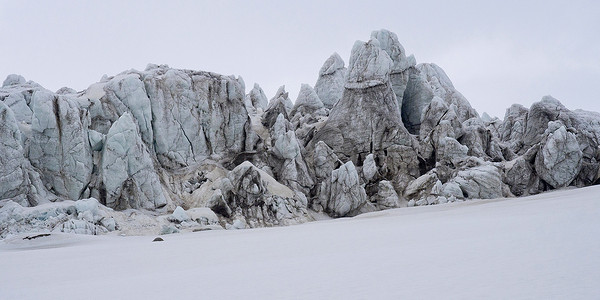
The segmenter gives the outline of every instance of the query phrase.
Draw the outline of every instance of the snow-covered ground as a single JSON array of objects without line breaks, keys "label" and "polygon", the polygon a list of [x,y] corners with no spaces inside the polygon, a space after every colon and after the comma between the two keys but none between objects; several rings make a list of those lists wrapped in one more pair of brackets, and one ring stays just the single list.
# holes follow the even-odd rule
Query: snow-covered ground
[{"label": "snow-covered ground", "polygon": [[23,240],[23,235],[0,241],[0,299],[276,299],[596,299],[600,298],[600,185],[588,188],[563,190],[530,197],[470,202],[389,210],[351,218],[315,222],[296,226],[235,231],[209,231],[161,236],[164,242],[152,242],[155,236],[127,237],[56,234],[31,240]]}]

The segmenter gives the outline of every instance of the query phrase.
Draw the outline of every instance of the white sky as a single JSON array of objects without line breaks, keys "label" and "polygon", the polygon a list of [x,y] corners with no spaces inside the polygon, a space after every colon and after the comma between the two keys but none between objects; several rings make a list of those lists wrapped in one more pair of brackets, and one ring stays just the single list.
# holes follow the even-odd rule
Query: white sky
[{"label": "white sky", "polygon": [[66,86],[81,90],[99,80],[103,74],[112,75],[131,68],[143,70],[147,63],[167,64],[172,67],[242,75],[248,91],[255,81],[262,86],[268,98],[272,97],[279,86],[285,84],[293,101],[296,97],[301,83],[315,84],[320,66],[336,50],[347,63],[354,40],[368,40],[371,30],[386,28],[396,33],[408,54],[414,54],[418,62],[434,62],[444,69],[456,86],[480,113],[484,111],[502,118],[507,107],[516,102],[527,106],[549,94],[560,100],[570,109],[582,108],[600,112],[600,99],[596,91],[600,81],[600,1],[350,1],[154,1],[0,1],[0,81],[13,72],[53,90]]}]

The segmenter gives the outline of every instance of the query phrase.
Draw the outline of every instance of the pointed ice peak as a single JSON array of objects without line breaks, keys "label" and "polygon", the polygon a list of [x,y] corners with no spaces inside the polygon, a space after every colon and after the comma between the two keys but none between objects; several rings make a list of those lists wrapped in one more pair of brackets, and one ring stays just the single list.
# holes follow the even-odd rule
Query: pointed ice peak
[{"label": "pointed ice peak", "polygon": [[284,105],[287,113],[289,114],[293,108],[293,104],[288,95],[288,92],[285,91],[285,85],[281,85],[275,95],[270,101],[268,105],[267,110],[268,110],[276,106],[277,106],[278,102],[282,102]]},{"label": "pointed ice peak", "polygon": [[454,89],[453,83],[442,68],[437,65],[433,63],[422,63],[416,66],[418,70],[420,70],[422,74],[428,82],[433,80],[437,82],[445,89]]},{"label": "pointed ice peak", "polygon": [[487,112],[483,112],[483,114],[481,116],[481,120],[483,120],[485,122],[491,122],[492,118]]},{"label": "pointed ice peak", "polygon": [[410,55],[410,59],[407,59],[405,49],[400,43],[396,34],[385,29],[380,30],[371,32],[371,40],[378,40],[381,48],[389,55],[393,62],[392,73],[399,72],[403,71],[415,65],[416,63],[414,56]]},{"label": "pointed ice peak", "polygon": [[325,62],[319,72],[319,76],[314,88],[316,93],[324,106],[330,109],[341,99],[343,93],[346,74],[346,69],[344,66],[344,62],[341,58],[338,53],[333,53]]},{"label": "pointed ice peak", "polygon": [[380,30],[372,31],[370,39],[377,39],[380,43],[380,47],[388,53],[392,59],[405,58],[405,50],[400,43],[396,34],[392,32],[385,29]]},{"label": "pointed ice peak", "polygon": [[555,98],[550,95],[545,95],[547,96],[543,96],[540,102],[547,104],[551,104],[558,107],[564,108],[564,106],[559,100]]},{"label": "pointed ice peak", "polygon": [[323,103],[319,98],[315,91],[310,85],[306,84],[302,84],[299,93],[298,97],[296,100],[293,111],[296,111],[299,107],[303,106],[314,110],[319,109],[324,107]]},{"label": "pointed ice peak", "polygon": [[54,93],[61,95],[76,94],[77,94],[77,91],[69,87],[63,87],[59,89]]},{"label": "pointed ice peak", "polygon": [[285,85],[283,85],[279,87],[275,95],[274,99],[281,97],[288,98],[288,92],[285,91]]},{"label": "pointed ice peak", "polygon": [[332,74],[338,70],[344,69],[344,62],[343,60],[337,52],[334,52],[325,62],[319,72],[319,75],[325,75]]},{"label": "pointed ice peak", "polygon": [[234,75],[230,75],[231,78],[235,80],[240,84],[241,87],[242,97],[245,92],[246,88],[245,82],[242,76],[240,75],[239,74],[236,78]]},{"label": "pointed ice peak", "polygon": [[406,68],[407,70],[407,68],[416,66],[416,59],[413,54],[412,54],[408,56],[405,62]]},{"label": "pointed ice peak", "polygon": [[254,83],[253,89],[250,91],[249,96],[253,107],[258,108],[260,108],[264,110],[267,108],[268,104],[268,100],[262,88],[256,83]]},{"label": "pointed ice peak", "polygon": [[158,65],[157,64],[149,63],[148,63],[145,69],[145,71],[147,71],[158,68]]},{"label": "pointed ice peak", "polygon": [[26,82],[25,78],[23,76],[16,74],[11,74],[7,76],[2,85],[2,87],[5,87],[15,85],[25,84]]},{"label": "pointed ice peak", "polygon": [[366,43],[361,41],[356,41],[353,47],[348,67],[348,73],[345,87],[351,89],[362,88],[366,88],[384,84],[389,81],[389,75],[394,62],[385,51],[380,48],[380,43],[376,38]]}]

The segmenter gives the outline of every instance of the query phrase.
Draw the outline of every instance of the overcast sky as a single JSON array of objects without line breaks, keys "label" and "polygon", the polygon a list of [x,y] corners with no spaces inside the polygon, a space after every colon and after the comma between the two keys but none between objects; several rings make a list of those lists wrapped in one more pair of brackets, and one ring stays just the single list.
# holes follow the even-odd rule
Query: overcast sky
[{"label": "overcast sky", "polygon": [[458,89],[481,114],[484,110],[503,119],[505,109],[513,103],[520,103],[528,107],[545,95],[551,94],[570,109],[581,108],[600,112],[600,97],[597,92],[600,85],[600,1],[379,1],[145,1],[0,1],[0,81],[13,72],[53,90],[66,86],[81,90],[99,80],[103,74],[112,75],[131,68],[143,70],[148,63],[167,64],[172,67],[239,75],[245,79],[247,92],[256,81],[263,87],[268,98],[272,97],[279,86],[285,84],[293,101],[296,97],[301,83],[315,84],[320,66],[334,52],[338,52],[347,63],[354,40],[368,40],[371,30],[385,28],[396,33],[407,52],[415,55],[417,62],[433,62],[442,67]]}]

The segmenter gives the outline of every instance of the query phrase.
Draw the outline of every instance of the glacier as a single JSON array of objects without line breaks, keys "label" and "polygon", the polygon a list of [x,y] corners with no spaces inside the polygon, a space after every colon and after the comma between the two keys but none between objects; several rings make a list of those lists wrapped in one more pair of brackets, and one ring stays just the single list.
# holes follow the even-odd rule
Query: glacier
[{"label": "glacier", "polygon": [[[388,209],[532,195],[557,189],[591,186],[600,182],[600,113],[568,109],[554,97],[546,96],[528,108],[516,104],[507,109],[503,120],[478,113],[455,87],[442,68],[432,63],[417,63],[414,55],[408,55],[395,34],[384,29],[373,31],[368,42],[356,41],[347,64],[336,52],[325,60],[314,85],[303,84],[294,103],[283,85],[269,101],[257,82],[247,94],[245,81],[239,76],[227,76],[205,71],[174,69],[166,65],[149,64],[144,71],[129,70],[113,76],[107,76],[80,92],[66,87],[53,92],[19,75],[9,75],[0,87],[0,240],[27,232],[105,234],[152,234],[291,225],[332,218],[349,217]],[[93,201],[99,208],[83,214],[72,207]]]}]

